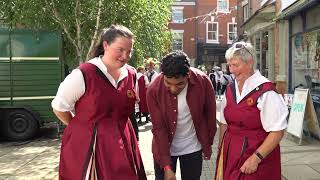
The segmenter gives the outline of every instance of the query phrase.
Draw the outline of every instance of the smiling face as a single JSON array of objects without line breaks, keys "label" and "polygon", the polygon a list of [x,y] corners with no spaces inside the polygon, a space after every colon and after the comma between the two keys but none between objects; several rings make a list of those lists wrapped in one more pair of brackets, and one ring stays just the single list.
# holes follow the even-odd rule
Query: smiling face
[{"label": "smiling face", "polygon": [[229,67],[229,71],[233,74],[234,74],[236,79],[239,80],[246,80],[252,74],[253,70],[253,65],[254,63],[252,59],[251,59],[247,62],[243,61],[241,58],[237,57],[234,57],[227,61],[227,63]]},{"label": "smiling face", "polygon": [[107,62],[107,64],[108,64],[115,68],[120,68],[124,66],[130,59],[132,54],[133,48],[133,39],[128,38],[119,36],[121,37],[114,38],[116,39],[111,43],[108,44],[105,40],[103,43],[104,51],[104,55]]},{"label": "smiling face", "polygon": [[164,76],[164,84],[170,92],[171,93],[174,95],[177,95],[184,89],[187,84],[188,80],[188,76],[179,76],[178,78],[172,77],[170,78],[166,76]]}]

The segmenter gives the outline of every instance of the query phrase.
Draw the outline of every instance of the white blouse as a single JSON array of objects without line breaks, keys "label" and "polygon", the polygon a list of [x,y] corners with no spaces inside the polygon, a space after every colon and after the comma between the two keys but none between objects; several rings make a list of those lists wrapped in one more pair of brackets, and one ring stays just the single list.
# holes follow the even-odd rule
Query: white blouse
[{"label": "white blouse", "polygon": [[[257,102],[257,106],[260,111],[261,122],[263,127],[266,132],[283,130],[287,128],[287,123],[288,109],[281,95],[273,91],[268,91],[258,98]],[[238,104],[244,97],[258,86],[266,82],[270,82],[268,79],[261,75],[259,71],[257,71],[244,82],[242,93],[240,94],[238,87],[237,81],[235,79],[236,99]],[[224,109],[226,106],[226,98],[224,94],[221,102],[220,117],[220,122],[227,125],[224,115]]]},{"label": "white blouse", "polygon": [[[75,104],[81,97],[85,92],[85,84],[82,72],[78,69],[74,69],[65,79],[60,85],[58,89],[57,93],[51,104],[53,109],[63,112],[72,111],[74,111],[74,108]],[[93,64],[99,68],[104,74],[110,82],[116,89],[117,87],[119,82],[128,76],[128,72],[126,68],[126,66],[130,66],[128,65],[124,66],[120,69],[121,71],[118,81],[117,81],[108,73],[107,68],[103,63],[101,57],[97,57],[87,61],[92,64]]]}]

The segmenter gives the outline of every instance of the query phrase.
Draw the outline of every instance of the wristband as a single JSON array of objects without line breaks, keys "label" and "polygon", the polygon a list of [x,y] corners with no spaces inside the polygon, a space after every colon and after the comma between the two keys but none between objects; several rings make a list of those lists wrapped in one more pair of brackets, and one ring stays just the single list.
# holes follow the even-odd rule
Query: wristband
[{"label": "wristband", "polygon": [[164,166],[163,170],[164,168],[164,171],[171,170],[172,170],[170,165],[165,165],[167,166]]},{"label": "wristband", "polygon": [[255,151],[255,155],[261,160],[265,159],[264,158],[258,151]]}]

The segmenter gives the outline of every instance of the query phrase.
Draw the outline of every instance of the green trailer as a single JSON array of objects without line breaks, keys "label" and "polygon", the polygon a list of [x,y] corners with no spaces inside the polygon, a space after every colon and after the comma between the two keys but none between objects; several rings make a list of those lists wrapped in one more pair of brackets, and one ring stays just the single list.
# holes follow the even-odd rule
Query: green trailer
[{"label": "green trailer", "polygon": [[0,28],[0,113],[1,133],[7,138],[13,140],[25,140],[33,137],[38,131],[40,127],[46,123],[58,121],[52,111],[51,102],[55,95],[59,85],[64,77],[64,65],[62,59],[62,38],[60,32],[42,31],[36,30],[20,29]]}]

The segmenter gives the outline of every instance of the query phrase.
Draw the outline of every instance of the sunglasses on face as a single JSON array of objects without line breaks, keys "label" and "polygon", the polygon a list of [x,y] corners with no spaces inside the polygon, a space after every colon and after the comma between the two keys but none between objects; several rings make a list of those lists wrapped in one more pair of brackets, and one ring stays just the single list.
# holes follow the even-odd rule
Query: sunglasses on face
[{"label": "sunglasses on face", "polygon": [[235,44],[235,46],[236,50],[245,49],[252,57],[253,58],[254,57],[252,53],[248,50],[244,44],[242,44],[238,43],[240,44]]}]

